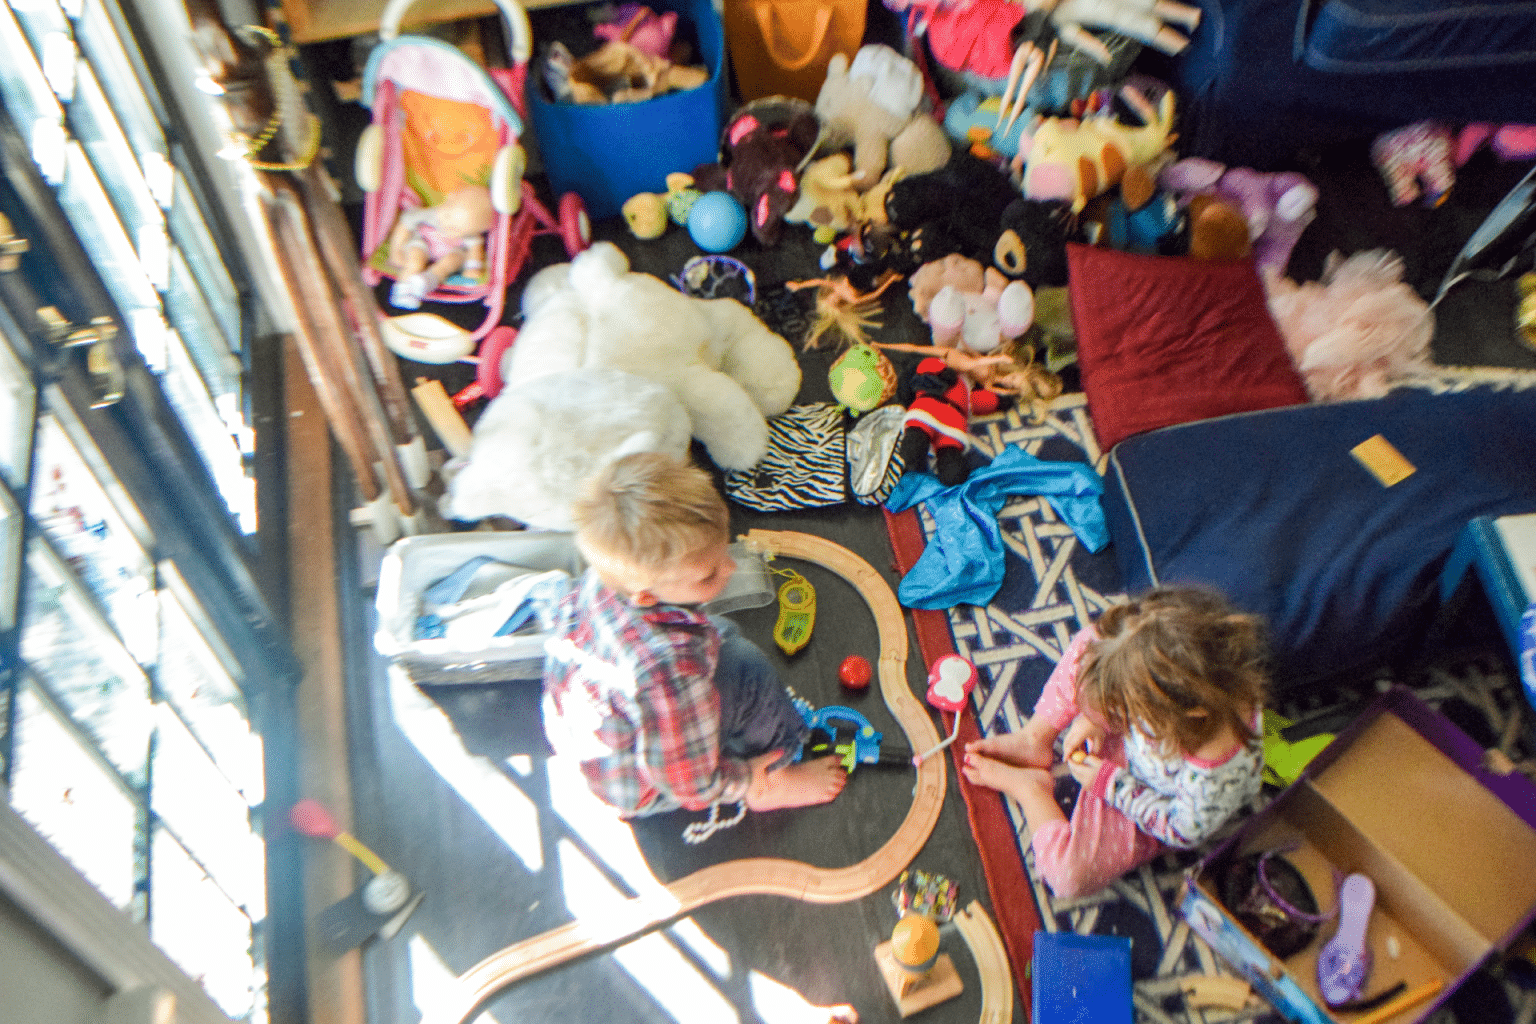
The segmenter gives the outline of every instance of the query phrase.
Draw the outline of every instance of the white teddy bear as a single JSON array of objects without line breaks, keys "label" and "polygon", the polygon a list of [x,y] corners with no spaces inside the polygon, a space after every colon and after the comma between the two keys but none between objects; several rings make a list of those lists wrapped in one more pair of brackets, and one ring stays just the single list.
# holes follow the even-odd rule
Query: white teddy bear
[{"label": "white teddy bear", "polygon": [[684,458],[689,450],[690,424],[687,412],[668,389],[650,380],[612,368],[556,372],[503,389],[485,408],[475,425],[469,454],[445,466],[448,494],[440,509],[447,518],[469,521],[504,515],[534,529],[573,530],[570,505],[578,484],[615,459],[634,452],[657,451]]},{"label": "white teddy bear", "polygon": [[[501,513],[534,526],[560,522],[584,479],[619,455],[638,450],[667,450],[675,446],[673,402],[680,405],[692,430],[720,469],[750,469],[768,449],[767,417],[788,410],[800,389],[801,371],[792,348],[735,299],[695,300],[648,274],[630,272],[627,257],[612,243],[598,242],[569,262],[544,268],[530,279],[521,298],[525,324],[500,363],[504,388],[476,422],[472,452],[451,485],[445,512],[460,519]],[[622,371],[662,386],[669,395],[638,389],[629,407],[636,419],[631,431],[614,422],[613,394],[620,379],[597,370]],[[526,425],[559,405],[560,430],[529,431]],[[504,478],[510,465],[520,466],[525,486]],[[551,386],[570,393],[567,401],[553,402]],[[582,406],[591,410],[591,423],[583,422]]]}]

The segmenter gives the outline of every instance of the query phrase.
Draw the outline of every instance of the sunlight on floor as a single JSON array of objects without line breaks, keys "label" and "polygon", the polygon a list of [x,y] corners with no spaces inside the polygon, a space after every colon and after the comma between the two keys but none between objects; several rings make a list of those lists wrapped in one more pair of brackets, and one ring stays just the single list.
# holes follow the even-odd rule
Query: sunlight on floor
[{"label": "sunlight on floor", "polygon": [[393,715],[397,725],[426,761],[491,828],[532,873],[544,868],[537,807],[489,759],[468,753],[448,717],[416,687],[404,670],[393,665],[388,668]]},{"label": "sunlight on floor", "polygon": [[[574,761],[553,756],[544,762],[550,806],[580,842],[603,862],[601,869],[573,840],[561,839],[556,845],[555,859],[566,908],[592,939],[632,934],[678,911],[677,902],[649,868],[630,826],[594,796]],[[506,843],[531,872],[544,870],[537,808],[517,785],[488,760],[467,752],[447,716],[414,685],[404,671],[390,667],[390,690],[396,724],[425,760]],[[717,984],[733,978],[732,956],[688,918],[624,944],[612,952],[613,961],[677,1024],[738,1024],[741,1015]],[[764,1024],[822,1024],[828,1020],[827,1008],[813,1006],[791,988],[753,970],[749,975],[753,1005]],[[417,934],[410,939],[409,954],[413,1002],[422,1013],[450,998],[455,977],[427,941]],[[506,758],[505,767],[519,778],[530,778],[539,763],[522,755]],[[637,895],[630,897],[612,882],[612,876]],[[476,1020],[497,1024],[487,1013]]]},{"label": "sunlight on floor", "polygon": [[[748,979],[754,1008],[764,1024],[829,1024],[833,1021],[841,1019],[832,1015],[833,1008],[815,1005],[806,1000],[798,991],[754,970],[749,972]],[[838,1007],[846,1012],[849,1007]]]},{"label": "sunlight on floor", "polygon": [[697,959],[703,962],[705,966],[716,978],[725,979],[729,977],[732,971],[730,955],[716,943],[691,919],[683,919],[668,929],[672,936],[689,948]]},{"label": "sunlight on floor", "polygon": [[[425,1017],[432,1009],[452,1000],[452,987],[456,980],[455,976],[428,942],[418,934],[411,936],[408,947],[408,956],[410,968],[412,1000],[418,1011]],[[500,1024],[488,1011],[475,1017],[476,1024]]]},{"label": "sunlight on floor", "polygon": [[[612,954],[615,961],[679,1024],[732,1024],[740,1019],[734,1007],[704,975],[660,933],[654,933],[619,947]],[[614,924],[629,902],[574,845],[563,839],[559,845],[559,858],[564,896],[569,910],[580,921]]]},{"label": "sunlight on floor", "polygon": [[655,877],[646,863],[629,825],[591,792],[575,761],[562,757],[550,757],[545,764],[551,806],[577,836],[602,859],[607,868],[616,874],[641,897],[665,895],[665,887]]}]

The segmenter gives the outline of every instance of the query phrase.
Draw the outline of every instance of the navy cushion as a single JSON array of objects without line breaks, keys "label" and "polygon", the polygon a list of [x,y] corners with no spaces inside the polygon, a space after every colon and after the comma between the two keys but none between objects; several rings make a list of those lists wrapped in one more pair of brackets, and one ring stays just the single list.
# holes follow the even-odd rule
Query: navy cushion
[{"label": "navy cushion", "polygon": [[1326,0],[1317,10],[1316,19],[1306,37],[1305,62],[1319,71],[1346,73],[1396,73],[1477,68],[1497,68],[1536,60],[1536,4],[1528,0],[1486,0],[1473,4],[1451,0]]},{"label": "navy cushion", "polygon": [[[1124,440],[1111,454],[1103,501],[1126,590],[1134,593],[1158,583],[1199,583],[1220,589],[1239,607],[1263,616],[1270,626],[1276,659],[1276,688],[1285,689],[1396,658],[1421,638],[1438,606],[1438,576],[1461,531],[1472,518],[1536,511],[1536,391],[1480,387],[1449,395],[1404,388],[1376,400],[1280,408],[1165,428]],[[1380,433],[1417,469],[1403,481],[1386,488],[1351,456],[1352,447]]]}]

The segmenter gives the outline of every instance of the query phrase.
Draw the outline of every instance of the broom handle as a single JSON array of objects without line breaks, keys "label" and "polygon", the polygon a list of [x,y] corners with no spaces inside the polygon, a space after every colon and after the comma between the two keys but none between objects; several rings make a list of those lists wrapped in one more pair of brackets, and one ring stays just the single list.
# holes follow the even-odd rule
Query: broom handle
[{"label": "broom handle", "polygon": [[335,842],[365,864],[375,875],[381,875],[389,872],[390,868],[380,858],[353,836],[343,830],[334,837]]}]

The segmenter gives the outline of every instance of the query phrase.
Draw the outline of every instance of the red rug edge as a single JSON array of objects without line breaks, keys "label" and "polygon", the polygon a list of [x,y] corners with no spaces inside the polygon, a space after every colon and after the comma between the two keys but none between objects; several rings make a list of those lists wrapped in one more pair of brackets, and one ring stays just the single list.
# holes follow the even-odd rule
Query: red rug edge
[{"label": "red rug edge", "polygon": [[[970,784],[959,771],[965,743],[980,737],[973,714],[961,720],[958,737],[949,751],[982,863],[995,920],[1006,947],[1026,1019],[1031,1019],[1029,976],[1034,933],[1040,926],[1030,883],[1017,848],[1016,834],[997,792]],[[883,509],[897,571],[905,574],[916,562],[927,545],[915,510],[893,513]],[[945,654],[956,653],[946,612],[934,610],[909,609],[913,618],[919,649],[926,666]]]}]

